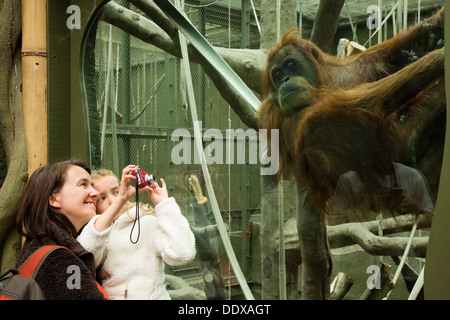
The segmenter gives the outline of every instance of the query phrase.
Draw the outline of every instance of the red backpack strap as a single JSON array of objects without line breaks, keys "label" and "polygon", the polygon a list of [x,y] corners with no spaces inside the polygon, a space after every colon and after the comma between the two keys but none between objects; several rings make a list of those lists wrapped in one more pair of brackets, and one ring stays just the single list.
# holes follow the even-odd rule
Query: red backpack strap
[{"label": "red backpack strap", "polygon": [[25,276],[31,278],[35,277],[41,265],[44,260],[49,254],[55,250],[60,249],[68,249],[62,246],[54,245],[48,245],[43,247],[42,247],[35,251],[22,265],[19,270],[19,275]]},{"label": "red backpack strap", "polygon": [[109,300],[109,299],[106,292],[105,291],[101,285],[96,281],[96,284],[98,289],[103,295],[105,299]]},{"label": "red backpack strap", "polygon": [[[60,249],[64,249],[71,251],[67,248],[63,246],[53,245],[48,245],[43,247],[42,247],[35,251],[22,265],[19,270],[19,275],[25,276],[31,278],[35,277],[41,265],[45,259],[49,254],[55,250]],[[99,290],[104,296],[108,300],[107,294],[98,282],[96,281],[97,286]]]}]

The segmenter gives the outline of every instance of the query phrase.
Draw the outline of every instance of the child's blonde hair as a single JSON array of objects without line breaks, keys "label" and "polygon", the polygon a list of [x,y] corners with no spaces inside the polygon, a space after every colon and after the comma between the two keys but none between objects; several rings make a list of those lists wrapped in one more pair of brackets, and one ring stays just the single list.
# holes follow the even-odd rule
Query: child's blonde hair
[{"label": "child's blonde hair", "polygon": [[[114,173],[114,172],[108,169],[98,169],[96,170],[92,170],[91,173],[91,177],[93,182],[95,183],[95,181],[99,180],[105,177],[111,176],[115,178],[119,184],[119,180],[118,178]],[[139,209],[143,211],[144,213],[153,214],[155,213],[155,210],[148,204],[139,203]],[[137,204],[132,202],[128,201],[125,205],[125,209],[129,217],[128,210],[133,207]]]}]

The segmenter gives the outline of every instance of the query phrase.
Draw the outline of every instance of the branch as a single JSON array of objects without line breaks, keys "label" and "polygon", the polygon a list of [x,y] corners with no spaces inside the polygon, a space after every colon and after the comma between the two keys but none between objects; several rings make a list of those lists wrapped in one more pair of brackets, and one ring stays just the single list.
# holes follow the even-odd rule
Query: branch
[{"label": "branch", "polygon": [[[363,227],[361,224],[356,223],[350,226],[346,225],[347,229],[343,231],[350,236],[353,241],[358,244],[368,253],[372,255],[380,255],[385,256],[389,255],[394,256],[402,256],[408,243],[408,238],[404,237],[384,237],[375,235]],[[411,249],[408,256],[425,257],[426,255],[426,251],[428,243],[428,237],[416,237],[412,239]]]},{"label": "branch", "polygon": [[102,17],[103,21],[111,24],[121,29],[125,32],[145,42],[153,45],[176,57],[181,58],[181,52],[179,46],[175,46],[172,40],[165,31],[152,21],[124,7],[113,1],[109,1],[103,8],[103,13]]},{"label": "branch", "polygon": [[[379,221],[372,221],[368,222],[354,222],[331,226],[327,226],[327,237],[331,248],[334,249],[352,245],[359,244],[367,253],[375,255],[402,256],[408,242],[408,238],[404,237],[379,237],[374,234],[378,232],[379,225]],[[415,220],[415,216],[411,214],[382,220],[383,235],[387,235],[411,230]],[[287,222],[285,225],[285,248],[299,250],[299,240],[295,222]],[[425,257],[428,243],[428,237],[414,237],[409,256]],[[431,216],[426,214],[417,216],[417,229],[427,228],[431,227]]]},{"label": "branch", "polygon": [[328,53],[337,29],[339,20],[339,15],[344,4],[345,0],[321,0],[317,11],[315,16],[314,23],[310,40],[318,46],[321,50]]},{"label": "branch", "polygon": [[[415,221],[417,222],[417,229],[427,228],[431,227],[432,217],[429,215],[421,215],[417,216],[417,221],[413,214],[406,214],[402,216],[384,219],[382,221],[383,234],[386,235],[406,231],[410,231]],[[346,223],[338,225],[331,226],[327,226],[327,230],[328,238],[332,242],[340,237],[340,242],[345,244],[343,246],[354,244],[354,242],[350,240],[349,243],[343,243],[346,241],[342,241],[347,237],[344,230],[348,229],[351,225],[360,225],[369,231],[373,233],[378,233],[379,221],[369,221],[367,222],[354,222]]]},{"label": "branch", "polygon": [[[136,0],[132,2],[146,13],[152,20],[146,18],[113,2],[106,4],[104,8],[103,20],[142,40],[147,43],[151,44],[176,57],[181,58],[181,52],[177,37],[173,35],[173,28],[163,14],[161,10],[155,9],[155,5],[150,1],[145,0],[141,1]],[[237,49],[232,49],[215,47],[215,49],[250,88],[254,89],[257,93],[261,93],[261,77],[265,62],[265,50]],[[223,77],[196,49],[189,45],[188,47],[189,59],[193,62],[201,65],[204,71],[218,88],[221,95],[230,105],[243,122],[249,127],[256,128],[256,113],[249,105]],[[165,32],[170,32],[170,36]],[[158,26],[156,23],[162,23]]]},{"label": "branch", "polygon": [[[374,255],[382,255],[401,256],[405,250],[408,240],[406,237],[381,237],[374,235],[378,231],[379,221],[372,221],[370,222],[356,222],[327,227],[327,231],[328,239],[332,248],[342,247],[354,244],[358,244],[368,253]],[[410,231],[414,223],[414,215],[405,215],[400,217],[385,219],[383,221],[383,234],[385,235],[405,231]],[[428,237],[414,237],[409,256],[425,257],[428,241]],[[421,215],[417,217],[418,229],[431,227],[431,217],[428,215]]]},{"label": "branch", "polygon": [[165,31],[173,41],[174,43],[178,43],[178,31],[171,21],[165,15],[155,3],[151,0],[128,0],[133,4],[140,9],[150,17],[151,17],[153,21]]}]

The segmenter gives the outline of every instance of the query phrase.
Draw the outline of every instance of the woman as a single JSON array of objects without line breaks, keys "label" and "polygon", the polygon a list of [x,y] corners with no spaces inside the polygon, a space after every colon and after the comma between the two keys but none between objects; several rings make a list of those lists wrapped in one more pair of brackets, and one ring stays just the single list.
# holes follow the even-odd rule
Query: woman
[{"label": "woman", "polygon": [[17,261],[18,267],[36,250],[46,245],[59,245],[70,249],[53,251],[44,261],[35,278],[48,300],[59,299],[104,299],[105,297],[99,288],[95,278],[96,274],[93,255],[84,249],[76,239],[77,235],[82,228],[96,213],[96,204],[99,193],[93,188],[89,169],[84,163],[77,161],[66,161],[38,168],[31,176],[27,185],[17,217],[18,232],[26,238],[26,240]]}]

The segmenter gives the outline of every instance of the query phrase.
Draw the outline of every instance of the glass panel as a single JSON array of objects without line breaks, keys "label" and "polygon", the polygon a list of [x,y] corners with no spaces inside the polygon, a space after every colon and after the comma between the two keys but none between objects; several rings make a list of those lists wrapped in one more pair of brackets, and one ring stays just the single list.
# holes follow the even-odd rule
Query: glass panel
[{"label": "glass panel", "polygon": [[[83,67],[89,123],[92,167],[112,169],[118,176],[127,164],[136,164],[158,178],[163,177],[167,183],[169,195],[175,197],[197,238],[197,256],[191,264],[177,267],[166,266],[168,286],[172,298],[245,299],[218,232],[201,166],[195,156],[193,122],[188,106],[185,73],[179,59],[131,35],[141,31],[130,31],[112,14],[111,7],[119,8],[133,20],[145,26],[147,15],[126,1],[111,2],[101,9],[95,23],[86,36]],[[233,163],[226,164],[227,148],[226,130],[248,129],[240,120],[199,65],[191,64],[192,79],[202,132],[205,155],[214,162],[207,165],[222,217],[228,228],[227,232],[240,266],[256,299],[299,299],[305,291],[310,276],[314,277],[316,270],[305,270],[305,255],[299,249],[312,238],[315,242],[323,227],[318,215],[305,216],[302,212],[309,210],[310,200],[303,191],[298,192],[295,180],[289,176],[278,184],[275,177],[260,176],[261,163],[249,161],[255,152],[251,147],[252,139],[246,138],[245,148],[235,146]],[[328,252],[332,260],[332,270],[327,280],[352,283],[344,299],[374,298],[407,299],[425,263],[425,254],[429,233],[429,224],[421,215],[416,230],[411,215],[382,216],[373,198],[374,193],[363,182],[373,179],[373,168],[365,175],[355,166],[337,175],[326,206],[331,213],[325,220],[327,237],[320,244],[323,255],[316,259],[328,263]],[[445,127],[445,104],[440,99],[431,112],[394,114],[402,132],[410,132],[406,137],[412,153],[389,162],[389,167],[376,168],[385,203],[398,201],[403,191],[411,201],[428,211],[433,212],[438,189]],[[202,5],[193,5],[187,0],[186,12],[190,20],[213,46],[233,48],[259,48],[260,36],[252,9],[246,5],[247,26],[243,21],[241,1],[215,1]],[[391,26],[400,15],[397,11],[387,19],[388,27],[379,36],[366,24],[367,14],[361,15],[375,1],[347,1],[339,17],[341,25],[333,43],[332,55],[337,54],[337,42],[343,35],[368,47],[394,36],[397,30]],[[338,146],[348,157],[357,147],[367,151],[363,154],[369,161],[359,162],[360,168],[367,168],[370,161],[384,161],[380,146],[370,147],[382,135],[374,129],[366,136],[358,136],[360,145]],[[318,1],[309,1],[297,6],[298,21],[304,39],[310,36]],[[437,6],[436,2],[422,1],[409,10],[409,24],[432,14]],[[377,275],[384,266],[396,283],[394,289],[375,296],[369,289],[378,289],[384,278]],[[338,122],[332,119],[333,126],[323,126],[330,131],[323,144],[346,128],[350,127],[350,121]],[[309,218],[316,229],[307,229],[300,223],[300,239],[297,228],[299,218]],[[429,121],[425,127],[411,129],[408,125],[415,116],[414,124],[423,124],[420,120]],[[176,296],[179,284],[189,289],[188,296]],[[421,52],[402,52],[411,61],[416,61]],[[237,152],[245,150],[245,163],[237,162]],[[383,20],[394,7],[389,4],[381,12]],[[422,129],[420,139],[414,140],[415,130]],[[150,204],[150,199],[144,194],[139,201]],[[442,90],[442,82],[436,81],[435,90]],[[402,258],[405,248],[409,248],[409,257]],[[426,104],[427,100],[420,95],[416,99]],[[402,250],[389,250],[398,245]],[[413,207],[404,207],[406,214]],[[353,42],[352,49],[361,48]],[[285,228],[278,228],[280,220]],[[330,298],[337,298],[334,290]],[[402,273],[397,265],[403,265]],[[382,133],[388,138],[386,129]],[[321,176],[324,172],[313,172]]]},{"label": "glass panel", "polygon": [[[108,168],[118,176],[127,164],[137,164],[144,170],[166,181],[169,195],[176,199],[196,236],[197,255],[194,261],[186,265],[173,267],[166,265],[165,273],[176,277],[167,277],[169,293],[175,298],[194,299],[197,294],[209,299],[243,299],[243,295],[221,240],[208,197],[200,164],[195,154],[193,123],[188,107],[184,72],[178,59],[106,22],[105,7],[99,12],[97,28],[91,28],[84,56],[84,80],[86,86],[90,127],[91,159],[93,168]],[[249,138],[245,138],[245,147],[240,151],[235,142],[233,163],[226,165],[226,130],[248,129],[234,113],[199,66],[192,63],[191,69],[204,141],[203,146],[208,157],[216,159],[208,168],[223,221],[240,266],[248,282],[252,280],[251,267],[252,254],[250,249],[252,215],[259,213],[260,191],[259,164],[249,164]],[[189,17],[202,28],[210,30],[215,41],[228,45],[228,33],[222,23],[205,22],[200,9],[194,7]],[[188,295],[179,297],[177,290],[181,284],[191,287]],[[150,199],[146,193],[140,193],[139,202],[150,204]],[[130,4],[121,4],[144,17],[144,13]],[[237,154],[243,151],[246,160],[237,164]],[[214,129],[212,141],[207,139],[207,129]],[[232,42],[240,43],[237,31],[232,33],[234,38]]]}]

